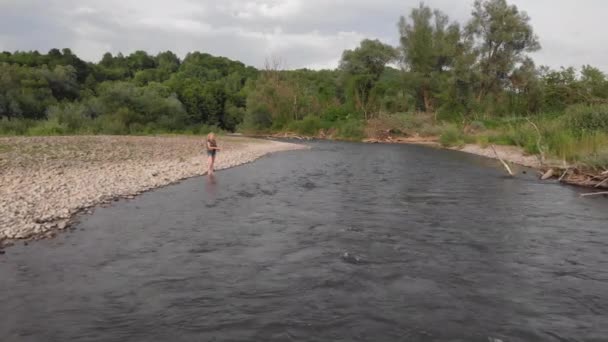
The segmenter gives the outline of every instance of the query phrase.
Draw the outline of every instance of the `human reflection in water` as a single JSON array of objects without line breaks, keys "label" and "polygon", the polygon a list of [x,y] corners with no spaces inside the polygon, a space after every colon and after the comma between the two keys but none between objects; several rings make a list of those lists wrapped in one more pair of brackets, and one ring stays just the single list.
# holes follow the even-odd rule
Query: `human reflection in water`
[{"label": "human reflection in water", "polygon": [[206,178],[206,192],[214,199],[216,194],[217,182],[217,180],[215,174],[209,174]]}]

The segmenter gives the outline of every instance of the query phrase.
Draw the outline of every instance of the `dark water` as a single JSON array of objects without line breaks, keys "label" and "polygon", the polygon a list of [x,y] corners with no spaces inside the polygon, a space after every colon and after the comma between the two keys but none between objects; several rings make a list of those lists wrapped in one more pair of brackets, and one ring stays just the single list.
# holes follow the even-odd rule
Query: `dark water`
[{"label": "dark water", "polygon": [[10,248],[0,259],[0,341],[486,341],[608,341],[608,200],[578,198],[577,189],[539,182],[530,174],[508,180],[496,163],[460,153],[413,146],[387,146],[313,142],[313,150],[277,154],[248,165],[218,173],[214,183],[205,178],[192,179],[107,208],[99,208],[94,215],[83,217],[76,230],[51,240]]}]

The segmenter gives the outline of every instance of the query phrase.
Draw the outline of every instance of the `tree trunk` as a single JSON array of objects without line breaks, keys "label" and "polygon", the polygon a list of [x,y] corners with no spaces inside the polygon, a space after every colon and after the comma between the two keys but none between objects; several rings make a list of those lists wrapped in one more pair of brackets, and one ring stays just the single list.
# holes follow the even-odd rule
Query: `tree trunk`
[{"label": "tree trunk", "polygon": [[426,88],[424,89],[423,90],[423,98],[425,109],[425,110],[427,113],[431,113],[433,111],[433,107],[431,98],[430,97],[430,93],[428,89]]}]

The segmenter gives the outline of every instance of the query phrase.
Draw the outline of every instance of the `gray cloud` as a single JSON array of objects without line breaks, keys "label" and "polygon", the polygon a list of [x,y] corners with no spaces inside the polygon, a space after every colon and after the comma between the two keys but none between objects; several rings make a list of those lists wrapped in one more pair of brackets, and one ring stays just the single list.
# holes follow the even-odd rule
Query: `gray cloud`
[{"label": "gray cloud", "polygon": [[[158,0],[15,0],[0,0],[0,50],[37,50],[46,51],[54,47],[68,47],[86,60],[97,61],[105,51],[129,53],[140,48],[153,53],[169,49],[183,56],[190,51],[198,50],[239,60],[249,65],[262,66],[266,57],[278,56],[288,68],[308,67],[320,68],[336,66],[343,50],[355,47],[362,38],[377,38],[392,44],[397,44],[396,23],[400,15],[407,15],[412,8],[418,6],[419,0],[227,0],[221,1],[174,0],[170,2]],[[601,43],[608,41],[608,33],[601,29],[602,15],[608,11],[608,3],[603,0],[583,0],[578,2],[549,0],[512,0],[519,8],[528,12],[544,49],[534,55],[537,63],[552,66],[592,64],[608,71],[608,47]],[[453,19],[464,23],[469,17],[473,0],[427,0],[426,4],[444,11]]]}]

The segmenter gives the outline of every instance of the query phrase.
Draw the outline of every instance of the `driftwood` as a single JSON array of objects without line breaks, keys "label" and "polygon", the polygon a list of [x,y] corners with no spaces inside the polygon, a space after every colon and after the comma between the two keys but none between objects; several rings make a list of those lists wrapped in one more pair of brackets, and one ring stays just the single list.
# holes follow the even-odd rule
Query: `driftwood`
[{"label": "driftwood", "polygon": [[567,168],[563,173],[559,179],[558,181],[561,182],[563,181],[566,176],[567,176],[570,171],[570,168]]},{"label": "driftwood", "polygon": [[601,196],[604,195],[608,195],[608,192],[596,192],[594,193],[589,193],[579,195],[582,197]]},{"label": "driftwood", "polygon": [[514,174],[509,166],[498,154],[494,146],[495,145],[491,145],[491,147],[495,154],[497,158],[503,165],[509,174],[510,176],[514,176]]},{"label": "driftwood", "polygon": [[544,173],[541,177],[541,180],[547,180],[554,177],[555,173],[554,169],[549,169],[548,171]]},{"label": "driftwood", "polygon": [[608,178],[606,178],[595,186],[597,188],[601,187],[606,184],[608,184]]}]

